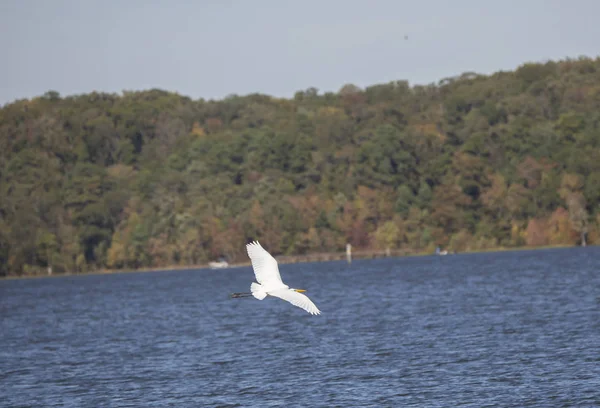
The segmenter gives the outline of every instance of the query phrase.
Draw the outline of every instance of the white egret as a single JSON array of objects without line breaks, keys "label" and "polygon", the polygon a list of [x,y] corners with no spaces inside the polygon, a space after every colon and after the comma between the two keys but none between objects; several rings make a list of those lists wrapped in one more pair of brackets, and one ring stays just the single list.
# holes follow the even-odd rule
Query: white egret
[{"label": "white egret", "polygon": [[310,314],[317,315],[321,313],[315,305],[306,295],[301,293],[307,290],[290,288],[289,286],[283,283],[279,271],[277,261],[256,241],[246,245],[248,255],[250,259],[255,275],[257,283],[253,282],[250,287],[251,293],[234,293],[230,296],[234,298],[253,296],[258,300],[262,300],[268,295],[277,297],[305,310]]}]

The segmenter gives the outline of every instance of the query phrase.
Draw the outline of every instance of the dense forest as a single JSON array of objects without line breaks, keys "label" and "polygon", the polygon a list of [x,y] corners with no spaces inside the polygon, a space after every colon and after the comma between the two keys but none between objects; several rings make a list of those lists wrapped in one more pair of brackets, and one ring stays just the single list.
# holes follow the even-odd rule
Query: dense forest
[{"label": "dense forest", "polygon": [[403,248],[409,251],[432,251],[436,246],[459,251],[503,247],[555,245],[581,245],[600,242],[600,57],[542,63],[525,63],[514,71],[483,75],[467,73],[426,86],[411,86],[403,80],[361,89],[349,83],[337,92],[320,94],[315,88],[297,92],[292,100],[261,95],[231,96],[219,101],[195,100],[159,89],[118,94],[96,93],[64,97],[53,91],[33,99],[16,101],[0,108],[0,276],[43,273],[50,265],[55,272],[83,272],[105,268],[133,268],[200,264],[224,255],[231,261],[245,259],[244,243],[257,238],[274,254],[297,254],[343,250],[348,241],[357,249]]}]

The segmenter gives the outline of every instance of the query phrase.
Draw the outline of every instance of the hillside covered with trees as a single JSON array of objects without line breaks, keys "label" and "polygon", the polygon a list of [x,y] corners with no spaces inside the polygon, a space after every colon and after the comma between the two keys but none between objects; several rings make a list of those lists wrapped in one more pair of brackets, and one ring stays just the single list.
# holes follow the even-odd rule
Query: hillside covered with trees
[{"label": "hillside covered with trees", "polygon": [[336,93],[319,94],[315,88],[297,92],[293,99],[279,99],[264,95],[232,96],[219,101],[196,100],[159,90],[111,94],[95,93],[65,97],[51,91],[40,97],[7,104],[0,109],[0,275],[36,274],[51,265],[55,272],[83,272],[103,268],[131,268],[200,264],[224,255],[232,261],[245,259],[244,243],[258,238],[274,255],[342,251],[348,241],[357,249],[404,248],[411,251],[432,251],[437,246],[460,251],[486,248],[600,243],[600,59],[582,59],[523,65],[513,72],[501,72],[488,76],[469,73],[428,86],[411,86],[404,80],[361,89],[349,84]]}]

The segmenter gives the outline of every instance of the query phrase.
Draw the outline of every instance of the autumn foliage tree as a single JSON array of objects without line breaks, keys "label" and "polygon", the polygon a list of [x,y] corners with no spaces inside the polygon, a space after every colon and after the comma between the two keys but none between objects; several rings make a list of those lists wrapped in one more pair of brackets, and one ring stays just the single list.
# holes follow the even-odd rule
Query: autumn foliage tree
[{"label": "autumn foliage tree", "polygon": [[245,260],[244,243],[257,238],[275,255],[343,251],[347,242],[357,249],[432,251],[438,246],[460,251],[500,246],[583,245],[600,243],[600,59],[581,58],[520,65],[515,71],[483,75],[467,73],[425,86],[411,86],[403,80],[361,88],[348,83],[337,92],[320,93],[315,87],[300,91],[291,100],[255,94],[208,101],[192,99],[158,89],[110,94],[97,92],[65,97],[51,91],[37,98],[14,101],[0,108],[0,275],[44,273],[50,266],[54,273],[91,271],[103,268],[132,268],[201,264],[222,256],[231,261]]}]

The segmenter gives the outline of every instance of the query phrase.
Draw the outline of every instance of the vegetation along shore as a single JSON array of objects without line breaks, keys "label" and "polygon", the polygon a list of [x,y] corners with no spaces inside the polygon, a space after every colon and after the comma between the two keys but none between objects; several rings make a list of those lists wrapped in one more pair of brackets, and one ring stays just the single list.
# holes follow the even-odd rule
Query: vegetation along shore
[{"label": "vegetation along shore", "polygon": [[426,86],[411,86],[404,80],[362,88],[348,84],[335,93],[320,93],[315,88],[297,92],[290,100],[261,95],[233,96],[218,101],[195,100],[159,89],[118,94],[93,93],[63,97],[52,91],[31,100],[19,100],[0,107],[0,276],[76,273],[106,270],[154,269],[203,265],[222,257],[232,264],[246,262],[245,244],[256,238],[277,257],[343,254],[347,243],[352,243],[353,253],[390,254],[434,253],[436,247],[459,252],[503,248],[598,244],[600,240],[600,59],[584,58],[524,64],[513,71],[484,75],[467,73]]}]

